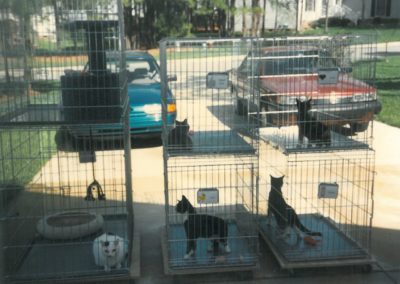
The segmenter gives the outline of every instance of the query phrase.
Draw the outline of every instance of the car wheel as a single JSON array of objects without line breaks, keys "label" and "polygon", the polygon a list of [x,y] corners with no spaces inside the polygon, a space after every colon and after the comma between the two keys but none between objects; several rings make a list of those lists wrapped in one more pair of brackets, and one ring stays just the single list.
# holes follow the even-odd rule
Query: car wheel
[{"label": "car wheel", "polygon": [[264,112],[267,112],[267,108],[266,106],[262,106],[260,110],[260,127],[267,127],[268,125],[268,117],[266,113]]},{"label": "car wheel", "polygon": [[236,113],[241,116],[247,116],[248,112],[247,108],[248,106],[247,101],[248,100],[244,99],[237,98],[237,102]]},{"label": "car wheel", "polygon": [[273,121],[272,116],[265,113],[268,112],[268,105],[262,105],[261,108],[260,112],[262,112],[262,114],[260,114],[261,123],[260,124],[261,127],[267,127],[272,125]]},{"label": "car wheel", "polygon": [[350,126],[353,133],[356,132],[363,132],[368,129],[369,123],[370,122],[365,122],[367,123],[350,123]]},{"label": "car wheel", "polygon": [[234,108],[235,113],[241,116],[247,115],[248,111],[247,110],[247,100],[242,98],[239,98],[238,94],[238,90],[236,88],[232,86],[231,88],[231,92],[234,96],[235,103]]},{"label": "car wheel", "polygon": [[57,150],[63,151],[67,151],[70,150],[70,149],[74,143],[74,138],[69,131],[65,127],[61,127],[56,133],[55,136],[55,140],[57,148]]}]

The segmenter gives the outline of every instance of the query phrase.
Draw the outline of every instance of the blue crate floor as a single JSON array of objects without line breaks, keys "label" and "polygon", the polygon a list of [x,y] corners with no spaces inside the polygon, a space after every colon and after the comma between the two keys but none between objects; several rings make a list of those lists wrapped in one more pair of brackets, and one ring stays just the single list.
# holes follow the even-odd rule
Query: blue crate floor
[{"label": "blue crate floor", "polygon": [[256,243],[249,244],[249,242],[254,242],[254,237],[248,239],[240,236],[238,229],[235,223],[229,223],[228,228],[228,242],[231,252],[229,253],[225,253],[221,244],[219,254],[214,255],[212,251],[207,251],[207,249],[210,245],[211,241],[207,239],[199,238],[197,242],[196,254],[189,259],[184,259],[184,255],[186,254],[186,236],[183,224],[170,225],[170,233],[168,243],[170,247],[169,254],[169,264],[170,268],[175,269],[200,268],[217,267],[242,266],[255,266],[257,263]]},{"label": "blue crate floor", "polygon": [[[34,278],[38,278],[48,279],[64,277],[83,277],[92,275],[97,276],[105,276],[128,273],[127,267],[127,263],[123,264],[121,269],[113,269],[108,273],[104,272],[104,268],[95,265],[92,249],[93,240],[98,236],[102,234],[102,231],[97,234],[76,240],[60,241],[51,241],[43,239],[39,239],[34,242],[32,247],[26,255],[22,262],[18,271],[16,272],[15,279],[20,280],[24,280]],[[107,232],[111,232],[127,239],[126,219],[126,215],[116,215],[114,216],[104,216],[104,220],[103,231]]]},{"label": "blue crate floor", "polygon": [[368,149],[369,147],[367,141],[360,141],[356,140],[351,137],[348,137],[335,132],[331,130],[331,143],[329,146],[321,145],[309,145],[306,137],[304,143],[305,144],[299,144],[298,135],[298,126],[288,126],[279,128],[269,127],[260,129],[260,136],[262,140],[267,141],[273,145],[279,148],[282,152],[287,153],[298,153],[302,152],[323,151],[348,150],[357,149]]},{"label": "blue crate floor", "polygon": [[169,152],[171,156],[184,155],[209,154],[228,154],[232,153],[239,154],[253,154],[255,151],[253,146],[247,142],[234,130],[223,130],[219,131],[199,131],[195,132],[192,136],[193,145],[192,149],[188,150],[183,149],[178,146],[169,145]]},{"label": "blue crate floor", "polygon": [[288,262],[292,262],[334,260],[357,258],[367,258],[368,254],[355,242],[346,236],[335,227],[328,220],[323,217],[319,217],[312,214],[302,214],[298,216],[303,225],[312,231],[317,231],[322,233],[323,237],[312,237],[321,241],[315,246],[311,246],[304,243],[303,240],[297,241],[296,235],[293,231],[288,239],[282,239],[274,218],[272,218],[270,226],[267,223],[267,217],[261,218],[259,225],[263,236],[266,236],[273,245],[276,251]]}]

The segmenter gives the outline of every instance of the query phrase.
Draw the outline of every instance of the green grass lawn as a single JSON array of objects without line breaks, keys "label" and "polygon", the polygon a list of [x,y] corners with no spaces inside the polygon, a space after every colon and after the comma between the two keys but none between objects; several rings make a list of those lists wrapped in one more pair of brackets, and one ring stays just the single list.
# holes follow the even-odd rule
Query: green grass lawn
[{"label": "green grass lawn", "polygon": [[0,162],[0,184],[13,184],[24,185],[30,182],[35,175],[39,172],[41,168],[51,157],[49,150],[55,148],[55,144],[54,139],[55,131],[46,129],[36,128],[19,128],[15,129],[3,129],[0,134],[0,151],[1,155]]},{"label": "green grass lawn", "polygon": [[[377,42],[381,42],[400,41],[400,28],[374,28],[352,27],[345,27],[347,28],[342,27],[340,28],[336,27],[332,27],[328,29],[328,34],[331,35],[355,34],[360,34],[377,35]],[[317,28],[311,29],[305,31],[300,34],[304,35],[326,35],[326,34],[323,28]]]},{"label": "green grass lawn", "polygon": [[393,126],[400,127],[400,117],[399,113],[400,105],[400,56],[391,56],[377,63],[376,80],[376,85],[378,89],[379,98],[382,103],[382,109],[381,113],[377,115],[376,119]]}]

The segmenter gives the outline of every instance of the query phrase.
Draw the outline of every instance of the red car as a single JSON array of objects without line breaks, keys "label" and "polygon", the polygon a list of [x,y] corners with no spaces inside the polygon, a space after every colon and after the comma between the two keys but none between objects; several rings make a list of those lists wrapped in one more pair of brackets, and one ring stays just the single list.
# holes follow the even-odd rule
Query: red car
[{"label": "red car", "polygon": [[240,115],[251,113],[256,114],[259,110],[262,120],[262,124],[280,126],[296,124],[297,109],[296,104],[296,98],[312,98],[312,108],[309,113],[313,118],[327,125],[349,125],[354,132],[360,132],[366,130],[374,115],[380,112],[381,105],[377,98],[377,92],[376,88],[351,76],[352,68],[339,66],[338,59],[331,55],[325,50],[310,46],[301,47],[286,46],[282,47],[267,47],[257,54],[249,55],[244,59],[239,68],[232,71],[232,91],[236,97],[236,112]]}]

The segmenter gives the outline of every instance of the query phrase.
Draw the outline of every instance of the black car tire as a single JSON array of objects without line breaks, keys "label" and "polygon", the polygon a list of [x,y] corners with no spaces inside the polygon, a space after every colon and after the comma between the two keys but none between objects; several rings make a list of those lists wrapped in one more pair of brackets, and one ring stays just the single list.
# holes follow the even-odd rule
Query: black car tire
[{"label": "black car tire", "polygon": [[247,107],[248,107],[247,101],[248,100],[244,99],[237,98],[236,111],[237,114],[241,116],[246,116],[248,113]]},{"label": "black car tire", "polygon": [[[260,126],[262,127],[266,127],[271,126],[273,122],[273,118],[272,117],[270,113],[270,115],[264,114],[260,114],[261,123]],[[268,112],[268,106],[267,104],[263,104],[261,107],[260,113],[261,112]]]},{"label": "black car tire", "polygon": [[367,123],[350,123],[350,126],[353,133],[358,132],[363,132],[367,130],[369,125],[369,122],[365,122]]},{"label": "black car tire", "polygon": [[63,151],[67,151],[68,150],[73,146],[74,142],[74,138],[69,131],[65,127],[61,127],[56,133],[55,136],[55,140],[57,148],[57,150]]}]

